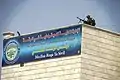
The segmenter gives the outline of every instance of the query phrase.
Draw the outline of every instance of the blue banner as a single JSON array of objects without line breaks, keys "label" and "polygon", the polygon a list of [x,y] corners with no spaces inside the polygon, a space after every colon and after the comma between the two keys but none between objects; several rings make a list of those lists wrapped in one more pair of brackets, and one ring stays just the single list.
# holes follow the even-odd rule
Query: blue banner
[{"label": "blue banner", "polygon": [[80,25],[73,25],[75,26],[64,27],[66,28],[61,28],[53,30],[45,31],[31,34],[27,35],[20,36],[8,39],[4,39],[3,42],[3,48],[4,50],[2,60],[2,66],[6,66],[11,65],[23,63],[34,61],[38,61],[51,58],[55,58],[59,57],[75,55],[81,54],[81,42],[82,30],[82,26]]}]

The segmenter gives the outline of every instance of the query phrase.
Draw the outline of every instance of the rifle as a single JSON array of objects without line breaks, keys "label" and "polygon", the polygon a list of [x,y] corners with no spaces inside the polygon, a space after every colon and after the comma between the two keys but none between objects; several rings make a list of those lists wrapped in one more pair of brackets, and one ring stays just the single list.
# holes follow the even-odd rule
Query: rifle
[{"label": "rifle", "polygon": [[83,22],[86,21],[78,17],[76,18],[79,19],[79,23],[78,21],[79,24],[82,20]]},{"label": "rifle", "polygon": [[79,24],[82,20],[84,24],[85,23],[86,23],[88,22],[78,17],[76,18],[79,19],[79,23],[78,21]]}]

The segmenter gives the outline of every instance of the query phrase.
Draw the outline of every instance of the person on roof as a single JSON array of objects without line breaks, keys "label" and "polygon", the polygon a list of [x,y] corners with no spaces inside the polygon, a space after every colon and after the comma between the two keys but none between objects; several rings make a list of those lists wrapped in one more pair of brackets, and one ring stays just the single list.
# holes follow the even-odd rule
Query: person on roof
[{"label": "person on roof", "polygon": [[90,24],[89,25],[95,26],[96,24],[95,20],[89,15],[86,16],[87,20],[83,22],[86,24]]},{"label": "person on roof", "polygon": [[96,25],[96,23],[94,19],[89,15],[87,15],[86,18],[87,20],[84,19],[84,20],[78,17],[76,18],[80,20],[79,21],[78,23],[82,22],[81,21],[86,24],[88,24],[94,26]]}]

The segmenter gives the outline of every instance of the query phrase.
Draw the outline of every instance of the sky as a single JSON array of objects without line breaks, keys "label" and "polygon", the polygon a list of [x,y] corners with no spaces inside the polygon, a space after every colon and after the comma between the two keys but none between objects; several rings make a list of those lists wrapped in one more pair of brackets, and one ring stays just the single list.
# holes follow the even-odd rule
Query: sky
[{"label": "sky", "polygon": [[[1,3],[1,10],[2,12],[1,17],[2,17],[0,21],[1,22],[0,24],[3,29],[2,31],[4,32],[7,31],[11,31],[15,32],[18,30],[23,34],[33,32],[50,29],[57,27],[73,24],[77,24],[78,20],[75,18],[78,16],[82,18],[85,18],[86,15],[89,14],[96,20],[97,24],[97,26],[103,28],[117,32],[120,32],[119,24],[119,17],[120,19],[119,13],[120,13],[118,8],[120,7],[120,6],[117,6],[120,1],[118,0],[113,0],[115,1],[109,0],[50,0],[52,1],[44,0],[6,0],[2,0]],[[117,29],[118,27],[119,29]],[[110,2],[111,1],[113,2]]]},{"label": "sky", "polygon": [[0,50],[2,54],[2,42],[3,38],[2,37],[2,33],[7,31],[11,31],[16,33],[16,31],[20,31],[21,34],[24,34],[34,32],[39,32],[43,30],[46,30],[55,28],[72,24],[77,24],[78,20],[76,18],[77,16],[84,19],[86,15],[90,14],[96,21],[98,27],[110,30],[115,32],[119,32],[120,33],[120,12],[119,7],[120,9],[120,0],[0,0],[0,35],[1,33],[0,40]]}]

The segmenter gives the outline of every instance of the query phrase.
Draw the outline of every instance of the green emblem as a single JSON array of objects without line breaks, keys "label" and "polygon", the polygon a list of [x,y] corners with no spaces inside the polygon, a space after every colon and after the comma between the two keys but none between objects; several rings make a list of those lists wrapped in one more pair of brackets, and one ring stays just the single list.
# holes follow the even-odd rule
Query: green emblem
[{"label": "green emblem", "polygon": [[7,46],[6,53],[6,58],[10,61],[14,60],[17,54],[18,50],[17,46],[13,45],[8,47]]}]

